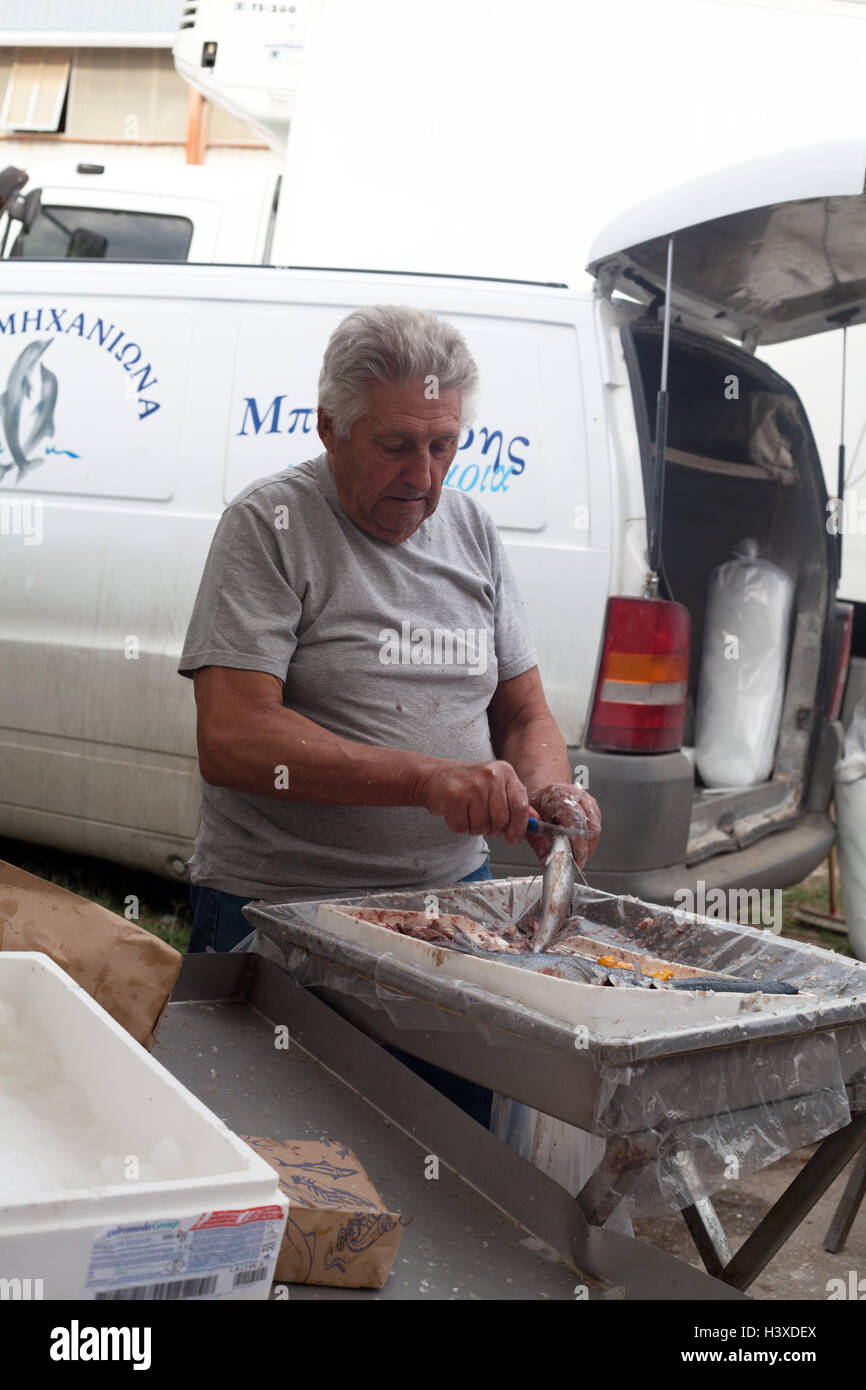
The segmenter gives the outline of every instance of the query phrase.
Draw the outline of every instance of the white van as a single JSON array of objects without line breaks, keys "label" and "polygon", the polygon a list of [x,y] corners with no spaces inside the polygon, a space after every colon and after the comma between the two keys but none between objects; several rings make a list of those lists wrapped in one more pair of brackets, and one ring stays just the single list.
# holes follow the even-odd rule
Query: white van
[{"label": "white van", "polygon": [[[827,854],[835,834],[828,808],[841,737],[838,715],[847,664],[847,609],[836,610],[837,546],[826,525],[827,492],[808,423],[792,388],[745,347],[827,329],[841,308],[862,312],[865,144],[855,143],[736,169],[652,202],[607,230],[594,248],[595,296],[554,285],[335,270],[8,261],[0,290],[0,515],[2,519],[0,737],[3,743],[0,833],[180,877],[195,834],[199,799],[192,690],[174,671],[214,525],[223,507],[247,482],[320,452],[315,423],[317,374],[328,335],[352,306],[382,302],[419,304],[459,324],[479,362],[484,394],[446,482],[487,505],[500,528],[529,610],[548,699],[571,752],[602,808],[605,828],[588,876],[596,886],[663,902],[701,878],[708,887],[771,887],[797,882]],[[784,704],[772,775],[758,785],[726,792],[703,788],[681,747],[690,743],[709,574],[748,535],[797,583]],[[785,398],[799,425],[791,475],[783,481],[749,459],[749,404],[757,392]],[[665,487],[660,490],[651,441],[661,358],[667,233],[675,232]],[[649,597],[648,536],[663,521],[660,597]],[[527,847],[492,846],[496,872],[518,872],[534,862]]]}]

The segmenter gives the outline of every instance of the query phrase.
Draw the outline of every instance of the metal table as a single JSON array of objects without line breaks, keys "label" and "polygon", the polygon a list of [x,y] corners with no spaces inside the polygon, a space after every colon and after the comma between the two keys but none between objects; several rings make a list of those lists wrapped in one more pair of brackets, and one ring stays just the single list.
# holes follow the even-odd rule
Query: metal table
[{"label": "metal table", "polygon": [[[317,927],[315,903],[253,904],[245,910],[264,950],[311,996],[363,1033],[607,1139],[605,1156],[575,1202],[559,1187],[558,1218],[569,1232],[572,1257],[591,1274],[626,1283],[626,1266],[651,1267],[659,1252],[632,1240],[623,1265],[598,1262],[599,1241],[610,1251],[621,1237],[602,1229],[602,1223],[648,1174],[676,1193],[676,1200],[709,1274],[731,1290],[746,1290],[865,1140],[866,1134],[866,970],[857,962],[745,927],[692,917],[676,958],[702,968],[792,979],[808,992],[793,1011],[732,1014],[710,1027],[662,1030],[651,1036],[594,1037],[584,1051],[575,1049],[574,1029],[517,1003],[414,968],[393,956],[379,956]],[[821,1138],[820,1148],[733,1258],[710,1199],[725,1143],[744,1143],[770,1127],[784,1152]],[[664,957],[681,927],[669,909],[579,888],[574,905],[599,937],[622,945],[624,929],[647,950]],[[481,920],[525,880],[455,887],[439,894],[440,911],[467,911]],[[517,1188],[531,1181],[523,1161],[516,1186],[494,1191],[469,1154],[456,1153],[454,1166],[524,1224],[530,1206]],[[399,893],[349,900],[368,905],[423,909],[424,894]],[[407,1128],[434,1141],[422,1110]],[[701,1129],[714,1125],[714,1149],[700,1150]],[[543,1238],[560,1250],[563,1239],[547,1226]],[[369,1094],[367,1073],[354,1072],[358,1088]],[[515,915],[522,902],[509,901],[501,915]],[[500,1156],[491,1163],[511,1165],[499,1143]],[[674,1296],[659,1284],[653,1297]]]},{"label": "metal table", "polygon": [[[357,1153],[375,1186],[391,1208],[410,1218],[388,1284],[380,1291],[291,1285],[290,1298],[449,1299],[555,1299],[596,1298],[740,1299],[743,1295],[669,1254],[624,1235],[592,1227],[565,1190],[524,1160],[278,967],[255,953],[187,956],[160,1028],[154,1055],[238,1133],[280,1138],[339,1137]],[[274,1025],[287,1025],[291,1042],[287,1051],[274,1047]],[[431,1154],[439,1159],[439,1179],[425,1179],[425,1162]]]}]

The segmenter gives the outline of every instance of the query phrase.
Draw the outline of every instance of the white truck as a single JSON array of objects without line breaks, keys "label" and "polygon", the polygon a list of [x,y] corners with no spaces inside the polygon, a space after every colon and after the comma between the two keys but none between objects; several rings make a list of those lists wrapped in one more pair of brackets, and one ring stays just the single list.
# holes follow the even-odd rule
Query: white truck
[{"label": "white truck", "polygon": [[212,170],[206,166],[172,165],[156,168],[150,163],[121,157],[103,163],[44,163],[27,172],[28,178],[0,218],[0,256],[14,260],[69,259],[265,264],[269,263],[281,182],[280,171]]},{"label": "white truck", "polygon": [[[838,312],[862,312],[859,243],[850,233],[865,215],[866,141],[852,141],[733,168],[646,203],[604,231],[591,255],[595,292],[571,291],[565,285],[376,271],[11,256],[0,282],[0,744],[0,834],[93,854],[181,879],[196,830],[199,791],[192,692],[174,672],[205,556],[220,510],[247,482],[317,454],[316,381],[324,345],[337,322],[355,305],[383,302],[417,304],[454,320],[480,363],[483,396],[446,482],[491,509],[530,611],[547,696],[573,758],[603,808],[604,834],[589,868],[596,886],[664,902],[688,887],[780,887],[798,881],[824,858],[836,834],[828,810],[842,733],[838,719],[847,668],[851,609],[836,602],[838,548],[827,528],[827,491],[808,421],[794,390],[751,349],[825,331]],[[690,759],[709,577],[746,535],[792,577],[795,587],[782,712],[771,774],[752,786],[704,787]],[[750,446],[752,403],[772,396],[795,423],[791,470],[784,479],[755,462]],[[494,870],[511,874],[534,863],[528,848],[492,845]],[[662,359],[670,374],[666,449],[653,437]],[[827,251],[822,213],[840,219],[848,258],[839,266]],[[666,246],[675,241],[670,293],[666,281]]]},{"label": "white truck", "polygon": [[[280,161],[248,170],[239,159],[219,168],[161,163],[121,154],[102,162],[45,161],[25,170],[27,180],[0,218],[0,258],[27,259],[53,258],[269,264],[282,183]],[[184,5],[172,53],[178,73],[209,100],[240,119],[281,157],[285,154],[312,0],[264,5],[238,5],[232,0],[194,0]]]}]

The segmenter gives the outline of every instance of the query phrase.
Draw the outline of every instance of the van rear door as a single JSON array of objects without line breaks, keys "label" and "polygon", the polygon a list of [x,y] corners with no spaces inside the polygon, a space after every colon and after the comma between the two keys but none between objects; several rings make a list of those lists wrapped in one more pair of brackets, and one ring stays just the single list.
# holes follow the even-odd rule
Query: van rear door
[{"label": "van rear door", "polygon": [[[616,219],[595,241],[589,264],[603,296],[626,295],[631,304],[613,315],[631,381],[648,513],[661,496],[663,593],[685,604],[692,618],[693,640],[689,688],[693,708],[697,700],[710,574],[748,537],[757,540],[760,554],[792,575],[796,588],[782,716],[772,775],[758,785],[727,790],[696,785],[686,863],[737,850],[799,818],[809,802],[810,782],[817,761],[831,766],[839,728],[826,724],[839,560],[820,460],[802,404],[790,384],[753,356],[755,347],[829,331],[866,315],[866,141],[859,139],[816,146],[750,162],[667,192]],[[669,238],[673,239],[668,423],[664,490],[655,474],[654,429],[662,350],[662,309]],[[786,467],[776,468],[758,430],[759,419],[768,420]]]}]

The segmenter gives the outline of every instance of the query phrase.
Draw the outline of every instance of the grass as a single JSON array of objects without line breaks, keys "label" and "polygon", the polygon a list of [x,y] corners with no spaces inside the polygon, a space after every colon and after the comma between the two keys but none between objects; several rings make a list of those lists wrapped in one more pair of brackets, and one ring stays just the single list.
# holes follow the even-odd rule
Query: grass
[{"label": "grass", "polygon": [[186,951],[192,920],[187,884],[167,880],[158,876],[96,858],[84,857],[25,842],[0,838],[0,858],[28,872],[93,901],[122,916],[136,904],[127,903],[130,898],[137,898],[137,916],[130,916],[137,924],[182,952]]},{"label": "grass", "polygon": [[[783,935],[823,947],[853,958],[854,954],[850,947],[847,935],[843,932],[811,926],[796,920],[796,909],[801,906],[829,912],[829,885],[828,862],[824,862],[799,884],[784,890],[783,899]],[[843,905],[837,904],[838,910],[843,910]]]}]

